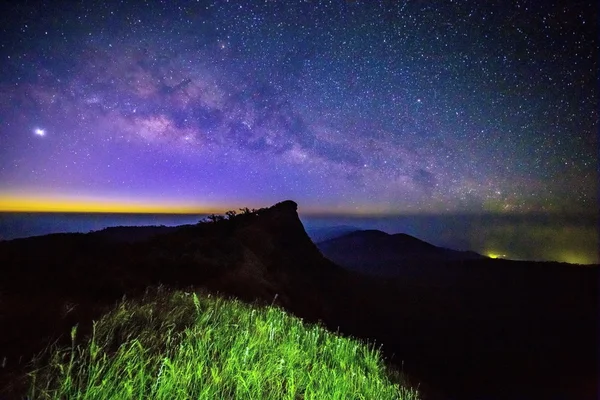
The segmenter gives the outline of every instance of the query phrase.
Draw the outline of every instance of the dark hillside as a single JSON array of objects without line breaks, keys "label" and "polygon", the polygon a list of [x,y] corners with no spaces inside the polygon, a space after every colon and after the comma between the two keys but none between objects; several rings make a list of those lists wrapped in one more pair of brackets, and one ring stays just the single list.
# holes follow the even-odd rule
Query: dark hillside
[{"label": "dark hillside", "polygon": [[102,239],[106,239],[123,242],[140,242],[148,240],[156,236],[165,234],[177,231],[186,227],[185,225],[183,226],[168,227],[166,226],[120,226],[110,227],[97,231],[91,233],[91,235]]},{"label": "dark hillside", "polygon": [[[383,343],[383,349],[388,358],[414,377],[433,399],[434,386],[448,398],[469,399],[514,399],[518,398],[561,399],[594,398],[597,375],[597,267],[577,267],[552,263],[532,263],[485,259],[421,263],[424,273],[416,280],[402,271],[392,278],[380,278],[349,271],[326,259],[308,237],[297,214],[297,205],[290,200],[266,209],[229,214],[227,218],[212,215],[207,222],[176,228],[131,229],[131,240],[127,238],[127,228],[87,234],[58,234],[0,243],[0,264],[3,270],[0,285],[0,357],[7,360],[0,372],[6,396],[17,391],[16,377],[31,356],[61,335],[68,342],[69,327],[78,322],[83,332],[90,329],[90,322],[124,295],[135,297],[143,293],[148,286],[162,284],[179,288],[194,287],[252,300],[278,304],[307,320],[322,320],[330,329]],[[375,232],[366,235],[411,243],[405,250],[432,246],[413,238]]]},{"label": "dark hillside", "polygon": [[[348,269],[368,274],[375,286],[383,285],[364,305],[372,311],[355,329],[365,336],[376,337],[397,351],[396,356],[411,362],[417,376],[426,377],[435,371],[440,375],[429,379],[462,398],[530,398],[550,398],[563,399],[596,398],[598,358],[598,266],[580,266],[561,263],[515,261],[490,259],[473,252],[460,252],[434,246],[408,235],[391,235],[378,231],[358,231],[321,243],[317,246],[329,258]],[[379,282],[375,276],[385,275],[385,283]]]},{"label": "dark hillside", "polygon": [[323,257],[304,231],[296,211],[297,205],[288,200],[269,208],[244,213],[191,226],[132,228],[120,227],[87,234],[59,234],[0,242],[0,264],[2,268],[0,314],[0,357],[6,361],[2,371],[3,383],[14,380],[14,374],[21,370],[32,355],[44,348],[49,342],[68,332],[73,324],[80,322],[84,331],[91,321],[124,295],[134,297],[143,293],[148,286],[160,284],[185,288],[196,286],[249,300],[261,300],[266,303],[274,302],[309,320],[327,319],[331,309],[323,295],[333,292],[334,276],[345,275],[344,271]]}]

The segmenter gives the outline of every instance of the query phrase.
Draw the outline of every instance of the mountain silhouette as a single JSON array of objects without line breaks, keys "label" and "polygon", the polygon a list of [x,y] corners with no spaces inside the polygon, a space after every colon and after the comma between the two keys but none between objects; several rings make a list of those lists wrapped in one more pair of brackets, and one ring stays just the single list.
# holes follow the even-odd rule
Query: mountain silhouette
[{"label": "mountain silhouette", "polygon": [[284,201],[270,208],[241,214],[218,222],[176,227],[118,227],[90,233],[57,234],[0,242],[0,263],[2,267],[0,314],[0,356],[6,367],[0,370],[0,380],[9,383],[34,355],[60,336],[67,337],[71,326],[79,323],[82,332],[89,330],[92,319],[97,318],[124,295],[133,299],[143,294],[147,287],[160,284],[183,289],[197,287],[246,300],[278,305],[309,321],[328,320],[331,304],[323,299],[323,294],[335,292],[334,283],[346,273],[323,256],[307,235],[298,216],[296,202]]},{"label": "mountain silhouette", "polygon": [[324,241],[317,244],[320,251],[327,257],[336,263],[347,268],[357,271],[380,275],[419,275],[421,268],[425,268],[434,264],[437,268],[441,263],[483,259],[486,257],[471,251],[458,251],[436,246],[409,235],[401,233],[391,235],[378,230],[358,230],[339,237]]},{"label": "mountain silhouette", "polygon": [[[0,360],[4,360],[0,373],[0,399],[23,398],[19,378],[31,357],[55,341],[70,344],[69,329],[77,323],[82,336],[91,331],[92,323],[124,296],[136,299],[150,286],[162,285],[189,290],[199,289],[266,304],[276,304],[309,322],[322,322],[328,329],[380,344],[388,362],[406,371],[420,388],[424,399],[549,399],[583,399],[597,389],[597,320],[598,268],[562,264],[494,260],[441,248],[404,234],[390,235],[380,231],[358,231],[315,245],[305,231],[293,201],[285,201],[268,208],[216,216],[198,224],[175,227],[119,227],[86,234],[57,234],[0,242]],[[356,271],[369,262],[376,268],[395,272],[387,277]],[[344,264],[355,257],[361,262],[354,269]]]}]

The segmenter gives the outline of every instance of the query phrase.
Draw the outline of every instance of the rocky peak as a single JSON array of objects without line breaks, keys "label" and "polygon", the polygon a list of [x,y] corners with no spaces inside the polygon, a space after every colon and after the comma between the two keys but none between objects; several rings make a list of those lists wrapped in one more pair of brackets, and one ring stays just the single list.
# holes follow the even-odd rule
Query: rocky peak
[{"label": "rocky peak", "polygon": [[235,234],[236,238],[252,251],[270,268],[276,265],[288,268],[309,268],[321,263],[329,264],[311,240],[306,232],[297,212],[298,204],[290,200],[286,200],[275,205],[257,212],[257,218],[253,219],[251,223],[245,225],[236,230]]}]

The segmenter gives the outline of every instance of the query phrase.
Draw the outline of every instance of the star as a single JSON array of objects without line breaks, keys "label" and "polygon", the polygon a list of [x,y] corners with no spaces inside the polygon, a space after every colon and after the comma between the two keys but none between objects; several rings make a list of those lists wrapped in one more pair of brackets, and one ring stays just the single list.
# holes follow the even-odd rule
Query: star
[{"label": "star", "polygon": [[[92,192],[164,194],[164,184],[191,201],[228,201],[244,205],[251,197],[261,207],[275,199],[292,197],[307,207],[333,209],[346,204],[360,204],[362,211],[472,212],[492,206],[502,212],[501,198],[512,192],[511,202],[536,209],[553,200],[557,209],[590,209],[595,202],[595,145],[596,112],[593,83],[597,62],[586,43],[595,41],[593,29],[574,29],[574,36],[553,28],[524,40],[521,24],[551,17],[550,11],[539,7],[516,22],[511,8],[467,0],[460,6],[440,4],[433,13],[411,2],[387,2],[381,7],[364,1],[303,8],[302,1],[291,1],[290,10],[312,12],[305,21],[298,21],[295,14],[281,11],[273,2],[257,2],[257,6],[238,8],[243,2],[203,1],[184,9],[172,5],[143,9],[123,5],[122,15],[106,10],[114,22],[98,17],[81,31],[80,23],[88,17],[83,10],[74,9],[57,23],[43,13],[29,24],[57,27],[23,34],[17,24],[2,34],[12,46],[5,50],[10,70],[0,78],[0,107],[2,126],[27,127],[13,130],[15,150],[31,144],[31,135],[53,138],[52,145],[39,146],[22,161],[18,151],[1,147],[0,193],[6,174],[19,177],[24,165],[46,168],[44,177],[31,173],[10,188],[23,191],[43,185],[55,190],[57,182],[76,192],[82,187]],[[591,1],[569,6],[567,26],[593,25]],[[495,20],[515,25],[498,31],[496,58],[491,55],[486,36]],[[67,179],[63,165],[79,165],[77,173]],[[135,27],[125,38],[112,26]],[[245,173],[266,186],[246,184]],[[562,55],[556,63],[547,64],[547,54]],[[356,17],[341,24],[339,17],[348,13]],[[119,160],[119,168],[107,167],[107,160]],[[543,68],[521,70],[522,63]],[[430,32],[424,28],[431,23],[439,28]],[[550,109],[557,114],[551,119],[544,112]]]}]

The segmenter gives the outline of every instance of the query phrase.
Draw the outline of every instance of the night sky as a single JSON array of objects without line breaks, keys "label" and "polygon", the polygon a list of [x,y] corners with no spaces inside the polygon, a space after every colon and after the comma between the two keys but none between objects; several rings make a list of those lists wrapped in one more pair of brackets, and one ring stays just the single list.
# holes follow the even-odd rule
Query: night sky
[{"label": "night sky", "polygon": [[597,211],[598,169],[597,36],[597,1],[387,1],[218,1],[108,2],[15,2],[0,9],[0,209],[59,207],[80,211],[108,204],[128,211],[155,208],[180,211],[268,206],[283,199],[297,200],[304,212],[381,213],[507,213]]}]

